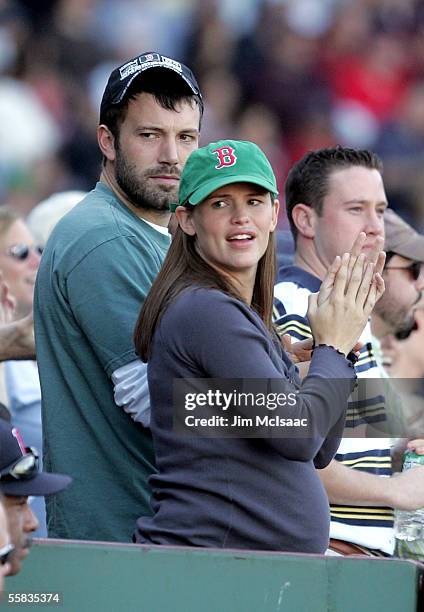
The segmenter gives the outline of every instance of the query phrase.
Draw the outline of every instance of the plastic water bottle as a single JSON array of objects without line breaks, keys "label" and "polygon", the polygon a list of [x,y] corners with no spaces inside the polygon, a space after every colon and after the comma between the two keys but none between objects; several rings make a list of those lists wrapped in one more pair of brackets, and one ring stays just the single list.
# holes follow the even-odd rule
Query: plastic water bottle
[{"label": "plastic water bottle", "polygon": [[[411,558],[417,560],[424,560],[424,508],[414,511],[401,511],[399,510],[395,512],[395,523],[394,527],[396,542],[396,555],[400,557]],[[405,451],[404,456],[403,467],[402,472],[420,466],[424,466],[424,455],[419,455],[411,451]]]}]

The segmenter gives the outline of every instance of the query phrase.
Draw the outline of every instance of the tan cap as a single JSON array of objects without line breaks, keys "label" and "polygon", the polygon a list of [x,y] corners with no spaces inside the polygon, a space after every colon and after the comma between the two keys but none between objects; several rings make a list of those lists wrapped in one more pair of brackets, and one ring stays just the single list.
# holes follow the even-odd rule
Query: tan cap
[{"label": "tan cap", "polygon": [[386,252],[392,252],[415,261],[424,262],[424,235],[419,234],[415,229],[406,222],[396,213],[391,209],[385,210],[385,248]]}]

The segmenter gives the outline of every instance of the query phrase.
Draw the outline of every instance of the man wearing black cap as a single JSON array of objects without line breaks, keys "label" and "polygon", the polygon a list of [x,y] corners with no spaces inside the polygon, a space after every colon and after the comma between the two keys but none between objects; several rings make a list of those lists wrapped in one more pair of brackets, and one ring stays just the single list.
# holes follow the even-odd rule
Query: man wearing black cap
[{"label": "man wearing black cap", "polygon": [[45,249],[37,280],[34,305],[37,352],[42,391],[45,450],[45,464],[49,470],[69,473],[74,479],[74,486],[52,505],[47,503],[49,535],[54,537],[129,541],[138,515],[151,513],[147,480],[154,470],[154,456],[149,428],[149,401],[145,367],[135,353],[132,336],[139,309],[164,259],[170,240],[167,230],[170,202],[175,202],[181,170],[190,152],[197,147],[203,104],[196,80],[188,68],[176,61],[156,53],[146,53],[126,62],[111,73],[101,104],[98,143],[103,156],[103,170],[96,188],[56,226]]},{"label": "man wearing black cap", "polygon": [[3,501],[6,512],[11,542],[14,548],[8,560],[10,564],[9,575],[16,575],[20,570],[23,559],[28,555],[31,542],[30,534],[38,529],[38,522],[28,503],[28,496],[48,496],[63,490],[70,484],[71,478],[66,475],[38,472],[38,461],[34,450],[26,448],[17,429],[0,419],[0,491],[4,496]]}]

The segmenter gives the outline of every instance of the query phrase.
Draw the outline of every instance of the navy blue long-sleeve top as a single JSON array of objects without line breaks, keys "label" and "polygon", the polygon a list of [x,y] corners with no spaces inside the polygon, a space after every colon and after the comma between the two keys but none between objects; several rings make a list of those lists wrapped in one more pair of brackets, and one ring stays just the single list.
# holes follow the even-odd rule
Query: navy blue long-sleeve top
[{"label": "navy blue long-sleeve top", "polygon": [[[347,399],[353,388],[355,380],[354,368],[340,353],[329,347],[318,347],[314,351],[308,376],[301,382],[291,360],[267,330],[259,316],[244,303],[217,290],[191,288],[178,296],[165,312],[155,333],[148,373],[152,412],[151,423],[158,473],[151,477],[153,517],[142,517],[137,520],[136,541],[144,543],[323,553],[328,545],[329,521],[328,499],[315,468],[323,468],[329,463],[338,448],[339,438],[327,435],[344,420]],[[271,415],[287,418],[307,418],[312,425],[307,438],[272,437],[268,438],[235,438],[183,437],[173,431],[173,381],[178,378],[252,378],[272,379],[272,390],[287,394],[298,391],[295,406],[278,407]]]}]

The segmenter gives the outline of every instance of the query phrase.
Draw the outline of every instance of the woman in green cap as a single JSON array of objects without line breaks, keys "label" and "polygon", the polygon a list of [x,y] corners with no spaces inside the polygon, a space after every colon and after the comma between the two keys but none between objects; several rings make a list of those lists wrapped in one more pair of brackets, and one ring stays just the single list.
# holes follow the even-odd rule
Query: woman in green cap
[{"label": "woman in green cap", "polygon": [[135,540],[143,543],[323,553],[328,546],[329,512],[327,497],[315,470],[326,466],[336,452],[344,422],[347,399],[354,386],[355,375],[350,353],[385,285],[377,268],[364,262],[364,255],[336,257],[319,294],[312,294],[308,313],[315,344],[308,376],[302,381],[272,328],[272,313],[275,260],[274,232],[279,208],[275,177],[267,158],[254,143],[221,140],[191,153],[181,177],[176,217],[179,225],[162,268],[142,308],[135,331],[135,343],[142,360],[147,361],[151,405],[151,427],[159,472],[151,478],[153,516],[138,519]]}]

